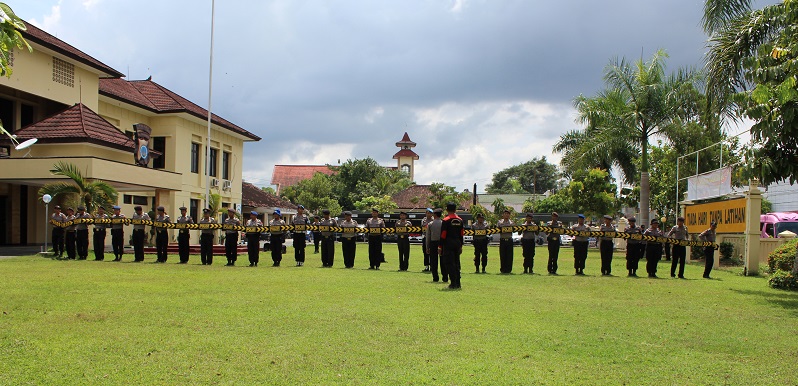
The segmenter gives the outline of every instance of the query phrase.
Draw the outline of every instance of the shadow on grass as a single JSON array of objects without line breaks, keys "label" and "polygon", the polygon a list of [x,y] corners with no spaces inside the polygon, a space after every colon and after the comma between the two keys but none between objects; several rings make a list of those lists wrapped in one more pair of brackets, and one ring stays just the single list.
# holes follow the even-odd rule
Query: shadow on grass
[{"label": "shadow on grass", "polygon": [[731,291],[744,295],[759,297],[771,304],[775,305],[796,315],[798,315],[798,292],[771,292],[751,290],[747,290],[731,289]]}]

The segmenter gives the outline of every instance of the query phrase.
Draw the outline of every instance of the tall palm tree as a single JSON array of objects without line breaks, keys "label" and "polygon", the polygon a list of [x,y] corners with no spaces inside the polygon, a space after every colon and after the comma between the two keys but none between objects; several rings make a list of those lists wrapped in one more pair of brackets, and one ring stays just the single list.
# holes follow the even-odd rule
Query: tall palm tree
[{"label": "tall palm tree", "polygon": [[87,211],[92,212],[100,206],[109,207],[116,204],[118,198],[118,194],[115,188],[103,181],[98,180],[90,181],[86,179],[76,165],[61,161],[54,165],[53,174],[68,177],[73,183],[59,182],[44,185],[38,192],[39,197],[48,194],[55,198],[59,196],[75,196],[81,204],[86,205]]},{"label": "tall palm tree", "polygon": [[649,61],[640,60],[633,63],[623,59],[615,59],[605,68],[604,79],[607,88],[593,97],[578,96],[573,102],[577,112],[577,122],[585,125],[585,130],[566,133],[555,146],[553,150],[564,153],[563,159],[576,165],[605,167],[616,166],[623,169],[626,181],[634,174],[634,159],[640,158],[640,209],[642,223],[649,223],[650,195],[648,151],[649,141],[654,136],[668,137],[672,122],[677,116],[683,102],[678,96],[679,87],[693,83],[694,73],[688,70],[680,70],[670,76],[665,76],[665,59],[668,55],[662,50],[658,50]]}]

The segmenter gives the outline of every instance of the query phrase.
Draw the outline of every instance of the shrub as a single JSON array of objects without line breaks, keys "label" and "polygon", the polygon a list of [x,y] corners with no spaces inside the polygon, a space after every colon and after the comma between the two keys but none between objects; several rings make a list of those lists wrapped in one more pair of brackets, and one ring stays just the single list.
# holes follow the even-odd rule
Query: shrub
[{"label": "shrub", "polygon": [[778,270],[783,270],[791,273],[796,256],[796,248],[798,244],[798,239],[794,239],[787,242],[769,254],[768,259],[768,264],[770,272],[775,272]]},{"label": "shrub", "polygon": [[768,282],[769,286],[776,289],[780,289],[798,291],[798,279],[789,271],[780,270],[776,270],[771,276]]},{"label": "shrub", "polygon": [[734,244],[725,241],[719,244],[719,251],[721,258],[722,259],[727,260],[732,258],[734,251]]}]

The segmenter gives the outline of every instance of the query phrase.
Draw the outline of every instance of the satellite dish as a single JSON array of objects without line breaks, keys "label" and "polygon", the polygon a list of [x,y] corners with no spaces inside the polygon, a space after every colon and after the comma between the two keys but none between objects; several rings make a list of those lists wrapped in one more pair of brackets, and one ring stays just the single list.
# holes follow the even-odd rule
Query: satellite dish
[{"label": "satellite dish", "polygon": [[27,148],[31,146],[36,143],[38,139],[36,138],[31,138],[15,146],[15,150],[22,150]]}]

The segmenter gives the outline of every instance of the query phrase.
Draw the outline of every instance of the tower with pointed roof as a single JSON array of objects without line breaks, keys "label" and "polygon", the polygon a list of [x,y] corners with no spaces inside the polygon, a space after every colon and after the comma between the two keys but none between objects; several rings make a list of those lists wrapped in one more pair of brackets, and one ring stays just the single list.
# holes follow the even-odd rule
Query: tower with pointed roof
[{"label": "tower with pointed roof", "polygon": [[396,146],[400,148],[398,152],[394,154],[393,159],[397,159],[397,165],[398,169],[408,174],[410,179],[414,182],[414,161],[419,159],[419,156],[411,149],[416,146],[416,143],[411,140],[407,132],[405,132],[403,138],[398,142],[396,142]]}]

